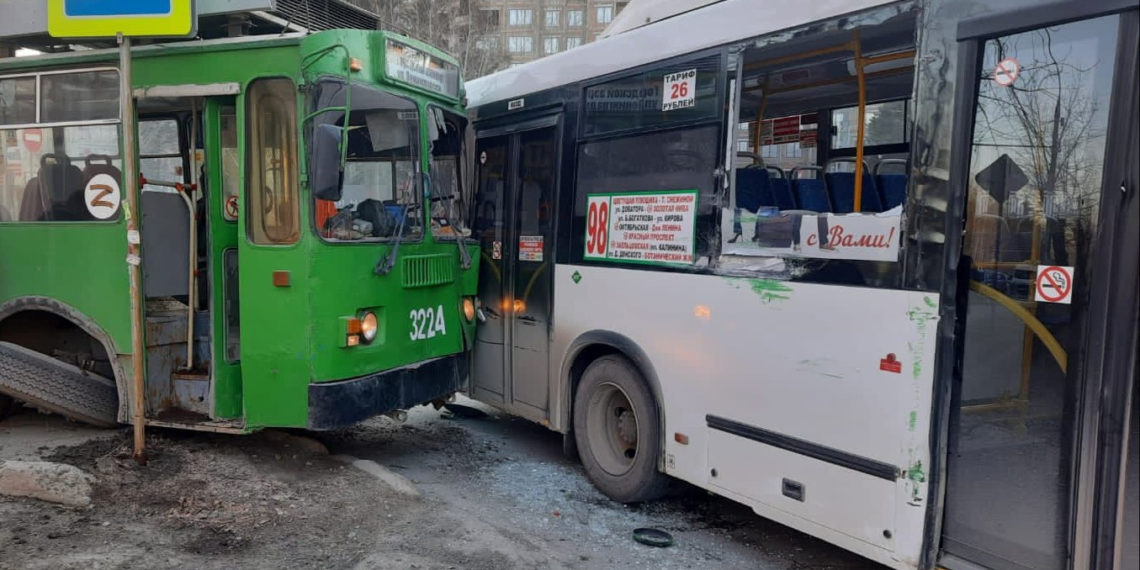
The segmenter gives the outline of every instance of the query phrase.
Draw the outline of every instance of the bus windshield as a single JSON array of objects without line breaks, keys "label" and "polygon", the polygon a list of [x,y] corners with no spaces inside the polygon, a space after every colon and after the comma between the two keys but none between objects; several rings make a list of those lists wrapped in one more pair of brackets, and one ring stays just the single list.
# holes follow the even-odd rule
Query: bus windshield
[{"label": "bus windshield", "polygon": [[465,210],[463,194],[464,186],[461,166],[464,149],[463,143],[468,122],[460,115],[434,107],[428,107],[429,130],[432,134],[430,161],[431,188],[431,225],[433,237],[454,238],[457,232],[465,237],[471,235],[463,218]]},{"label": "bus windshield", "polygon": [[[420,194],[418,181],[419,113],[414,101],[362,85],[353,85],[347,121],[342,107],[346,104],[347,87],[343,82],[329,80],[319,82],[312,95],[311,110],[326,109],[315,117],[314,124],[331,124],[348,129],[346,156],[340,200],[332,201],[315,198],[316,230],[323,239],[337,241],[374,241],[394,238],[401,218],[406,226],[403,232],[404,239],[422,236],[422,226],[419,221]],[[310,147],[310,158],[315,149]]]}]

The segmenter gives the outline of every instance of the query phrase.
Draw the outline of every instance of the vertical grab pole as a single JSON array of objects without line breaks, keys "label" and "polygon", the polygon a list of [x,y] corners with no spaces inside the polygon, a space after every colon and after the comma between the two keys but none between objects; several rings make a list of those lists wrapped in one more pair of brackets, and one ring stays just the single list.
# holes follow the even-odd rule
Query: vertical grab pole
[{"label": "vertical grab pole", "polygon": [[864,63],[861,51],[861,44],[858,30],[853,31],[852,49],[854,53],[854,62],[857,74],[858,88],[858,115],[854,195],[854,212],[861,212],[861,202],[863,187],[863,172],[865,127],[866,95]]},{"label": "vertical grab pole", "polygon": [[131,72],[131,39],[119,33],[117,38],[120,46],[121,112],[121,122],[123,137],[123,173],[125,214],[128,232],[127,240],[132,346],[132,418],[134,437],[134,458],[141,465],[146,465],[144,412],[145,400],[144,394],[143,337],[141,294],[141,265],[140,236],[138,228],[138,191],[139,175],[135,158],[137,152],[134,125],[135,106],[133,100]]},{"label": "vertical grab pole", "polygon": [[187,192],[184,192],[187,202],[189,214],[188,295],[187,349],[186,364],[187,370],[194,370],[194,329],[196,297],[197,245],[197,202],[196,197],[198,186],[198,171],[196,158],[198,131],[198,122],[197,99],[192,99],[190,147],[190,176],[191,184]]}]

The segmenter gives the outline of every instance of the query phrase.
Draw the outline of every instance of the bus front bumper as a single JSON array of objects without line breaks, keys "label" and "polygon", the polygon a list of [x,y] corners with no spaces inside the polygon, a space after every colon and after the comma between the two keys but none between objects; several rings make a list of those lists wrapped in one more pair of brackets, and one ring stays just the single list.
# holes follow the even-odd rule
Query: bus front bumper
[{"label": "bus front bumper", "polygon": [[327,430],[350,426],[373,416],[399,409],[405,409],[441,398],[463,389],[469,371],[467,354],[459,354],[434,359],[413,365],[352,379],[325,383],[310,383],[308,391],[308,430]]}]

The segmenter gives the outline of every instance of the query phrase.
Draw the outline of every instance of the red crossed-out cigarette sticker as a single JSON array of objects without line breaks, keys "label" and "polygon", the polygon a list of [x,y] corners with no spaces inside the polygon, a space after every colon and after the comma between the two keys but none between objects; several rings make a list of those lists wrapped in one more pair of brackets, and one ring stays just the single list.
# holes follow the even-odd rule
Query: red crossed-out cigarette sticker
[{"label": "red crossed-out cigarette sticker", "polygon": [[1017,79],[1021,70],[1020,64],[1013,58],[1007,58],[1000,61],[996,66],[993,73],[993,80],[1001,86],[1008,87],[1012,85]]},{"label": "red crossed-out cigarette sticker", "polygon": [[1040,265],[1037,271],[1035,299],[1040,302],[1070,304],[1073,290],[1073,267]]}]

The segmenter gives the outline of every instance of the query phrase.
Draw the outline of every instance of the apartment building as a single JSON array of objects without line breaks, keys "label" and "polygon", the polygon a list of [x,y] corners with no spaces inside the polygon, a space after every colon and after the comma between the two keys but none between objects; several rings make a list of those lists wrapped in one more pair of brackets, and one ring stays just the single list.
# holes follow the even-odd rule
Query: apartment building
[{"label": "apartment building", "polygon": [[596,39],[623,8],[628,4],[630,0],[479,0],[476,17],[480,19],[477,29],[485,31],[479,40],[481,47],[502,53],[508,57],[512,66],[573,48]]}]

